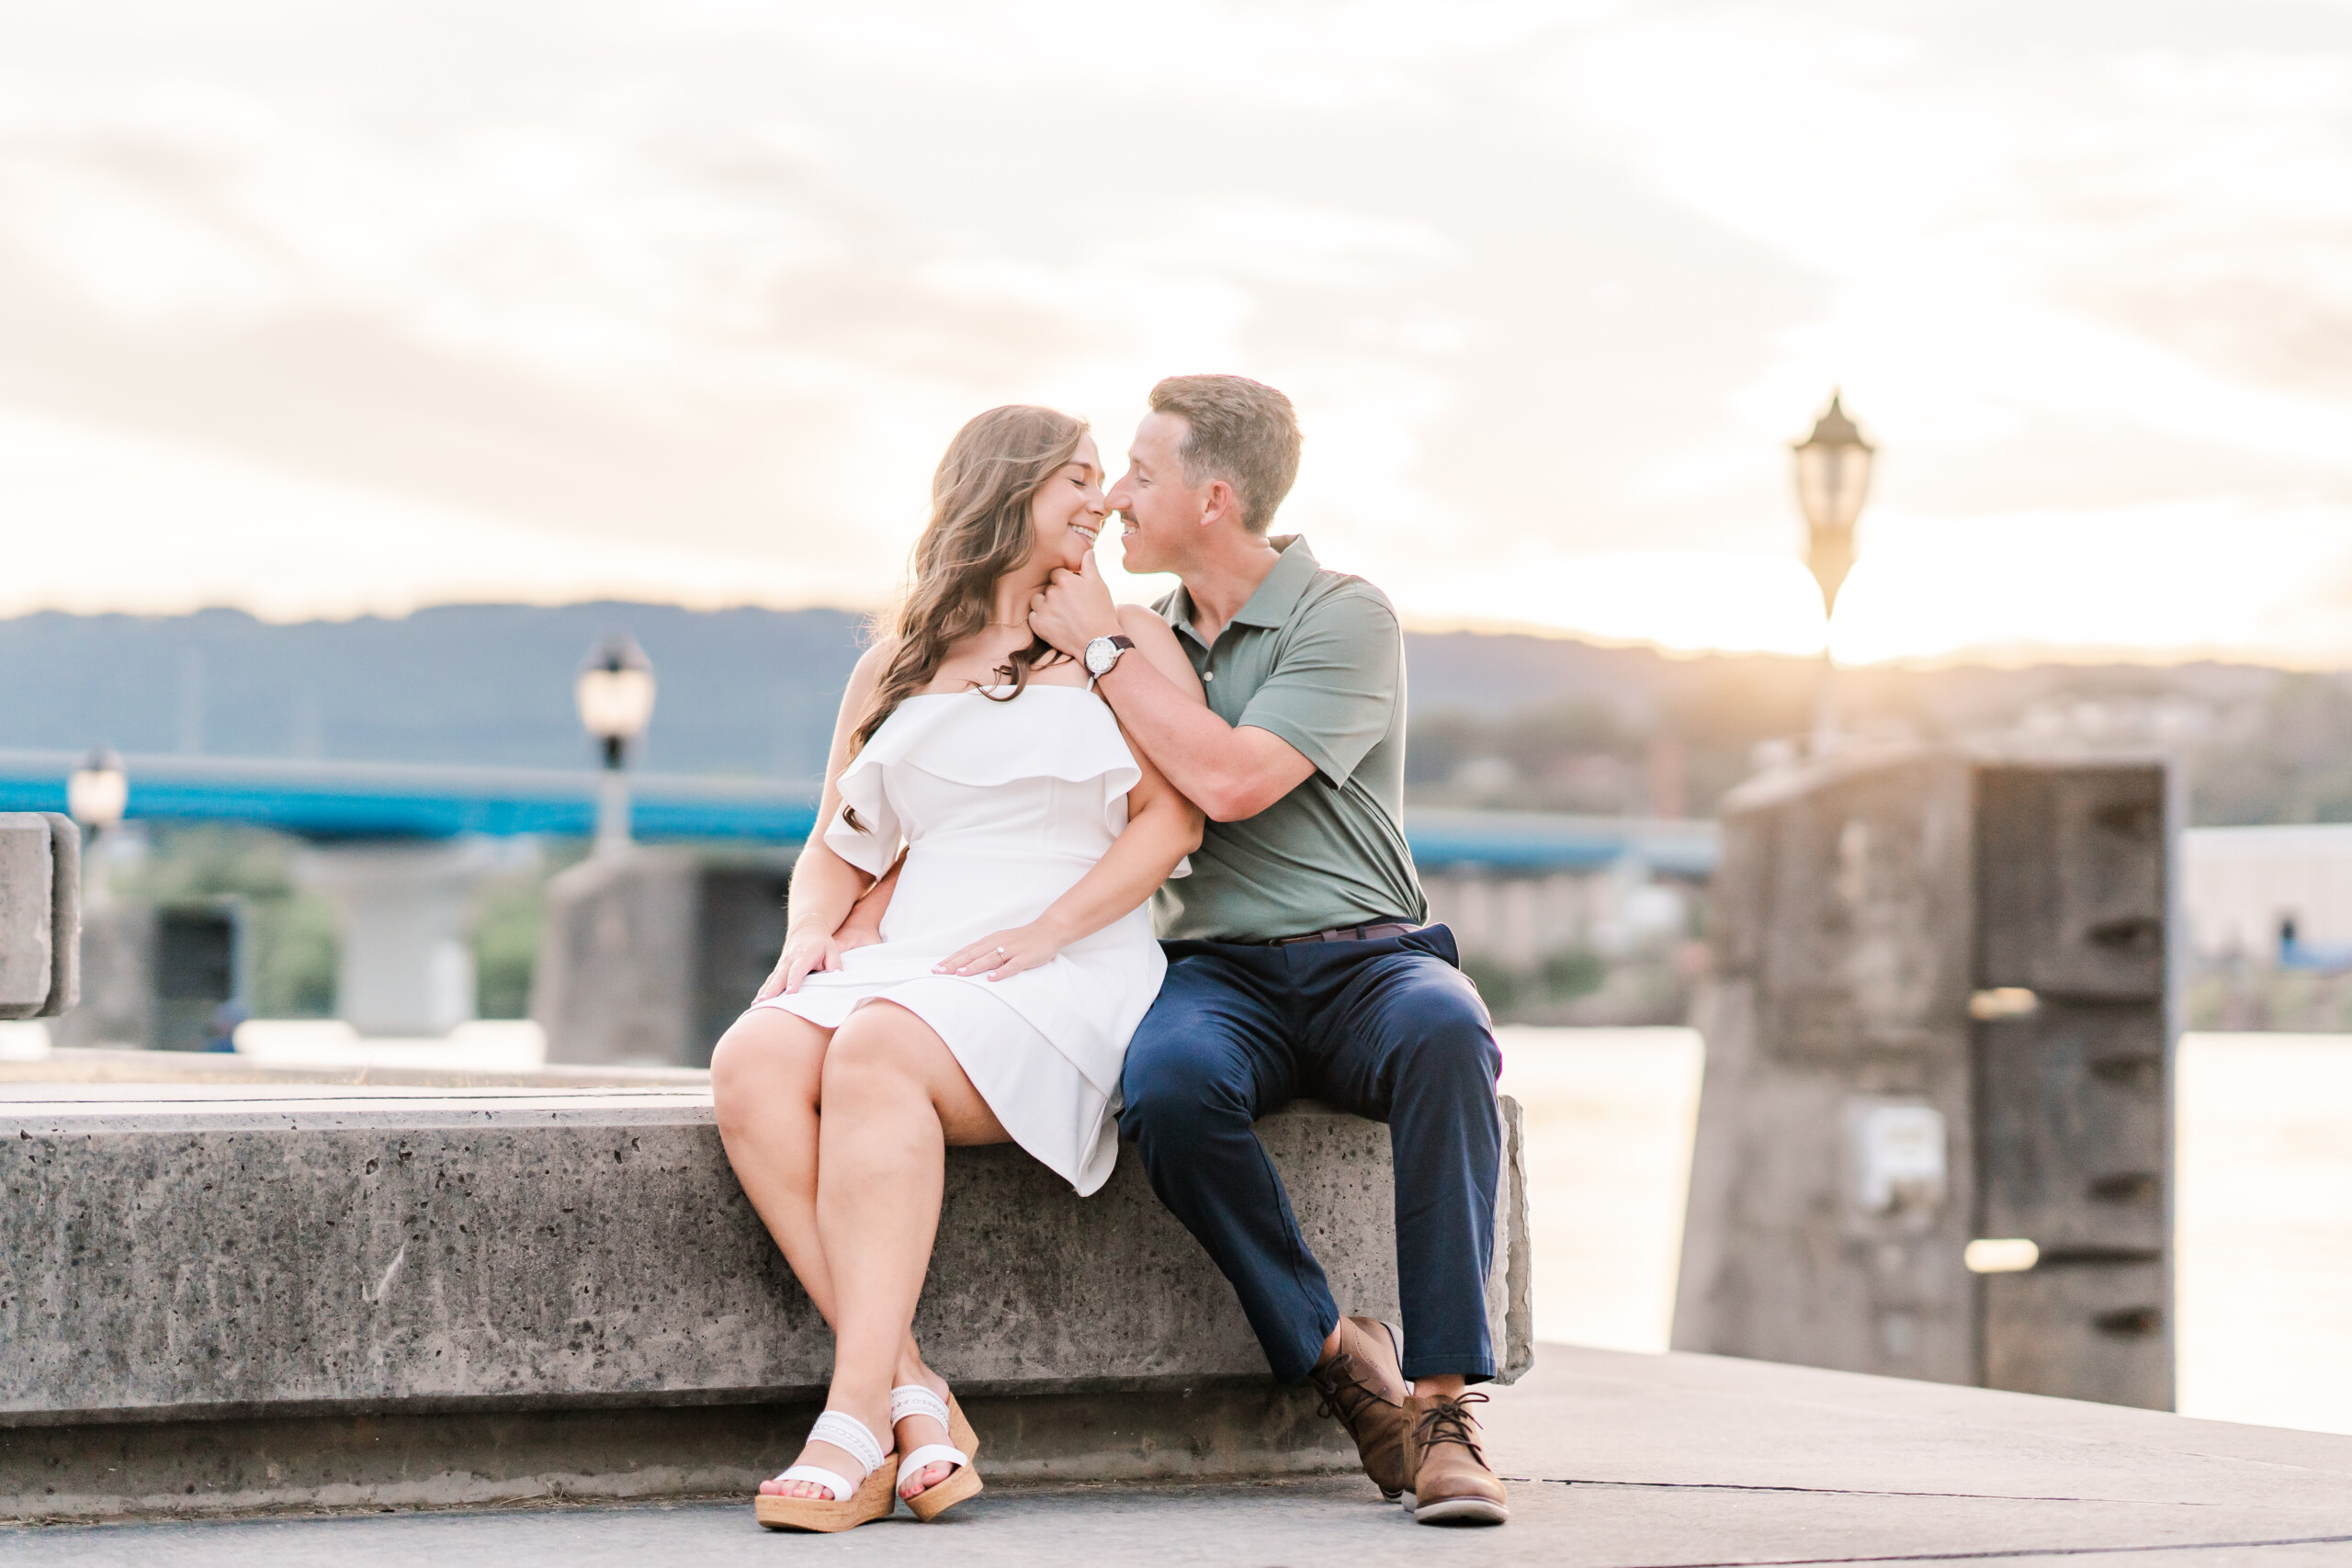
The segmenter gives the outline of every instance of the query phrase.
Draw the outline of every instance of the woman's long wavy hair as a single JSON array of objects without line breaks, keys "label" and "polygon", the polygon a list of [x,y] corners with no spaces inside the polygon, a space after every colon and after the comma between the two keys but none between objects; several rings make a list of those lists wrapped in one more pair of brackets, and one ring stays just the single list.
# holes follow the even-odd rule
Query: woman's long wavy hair
[{"label": "woman's long wavy hair", "polygon": [[[1036,405],[1010,405],[988,411],[967,423],[953,438],[933,476],[932,516],[913,548],[910,585],[884,628],[896,637],[896,647],[854,737],[854,751],[867,743],[901,703],[931,682],[951,647],[989,625],[995,582],[1027,562],[1035,539],[1030,507],[1035,495],[1073,457],[1089,426],[1083,420]],[[993,700],[1011,700],[1022,692],[1033,668],[1064,659],[1042,639],[1034,639],[996,671],[1012,691]],[[844,818],[862,831],[865,828],[845,807]]]}]

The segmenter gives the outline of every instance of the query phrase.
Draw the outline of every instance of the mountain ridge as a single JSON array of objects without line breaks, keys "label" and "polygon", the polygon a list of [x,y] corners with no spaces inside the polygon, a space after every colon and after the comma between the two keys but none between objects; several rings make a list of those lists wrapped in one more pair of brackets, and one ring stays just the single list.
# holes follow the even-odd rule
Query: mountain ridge
[{"label": "mountain ridge", "polygon": [[[401,616],[274,624],[226,608],[166,617],[40,612],[0,620],[0,749],[78,750],[101,742],[132,752],[583,767],[594,755],[573,712],[571,684],[587,649],[610,629],[629,629],[652,658],[662,688],[639,762],[652,770],[806,779],[821,773],[839,697],[869,617],[841,609],[695,609],[621,600],[566,605],[464,604],[426,607]],[[1770,654],[1681,654],[1521,632],[1407,632],[1414,787],[1422,797],[1461,795],[1455,781],[1475,761],[1518,780],[1507,802],[1588,809],[1637,809],[1664,798],[1701,811],[1748,769],[1757,744],[1810,729],[1820,662]],[[1960,739],[2032,728],[2114,729],[2271,736],[2352,797],[2352,680],[2203,660],[2177,666],[2064,664],[1840,671],[1837,693],[1849,725]],[[2334,811],[2332,783],[2273,807],[2256,803],[2269,786],[2253,778],[2229,819],[2305,819]],[[2293,726],[2263,717],[2281,692],[2303,693]],[[1683,778],[1673,789],[1634,775],[1671,765]],[[2307,732],[2315,722],[2333,750],[2313,762]]]}]

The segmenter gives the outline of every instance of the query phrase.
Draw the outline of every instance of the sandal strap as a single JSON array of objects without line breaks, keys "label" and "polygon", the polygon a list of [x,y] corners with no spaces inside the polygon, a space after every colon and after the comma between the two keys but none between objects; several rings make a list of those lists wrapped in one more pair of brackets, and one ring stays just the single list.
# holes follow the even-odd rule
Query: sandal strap
[{"label": "sandal strap", "polygon": [[796,1464],[786,1469],[775,1479],[778,1483],[812,1482],[827,1487],[832,1494],[832,1501],[845,1501],[855,1494],[857,1487],[846,1478],[822,1467],[808,1464]]},{"label": "sandal strap", "polygon": [[847,1452],[862,1465],[864,1473],[869,1474],[885,1461],[886,1450],[868,1427],[854,1416],[840,1411],[827,1410],[819,1416],[810,1429],[808,1440],[827,1442]]},{"label": "sandal strap", "polygon": [[928,1416],[945,1427],[949,1423],[949,1411],[945,1401],[929,1388],[919,1383],[894,1387],[890,1392],[890,1418],[893,1425],[911,1416]]},{"label": "sandal strap", "polygon": [[903,1486],[908,1477],[936,1462],[946,1462],[958,1466],[968,1466],[971,1461],[964,1452],[949,1444],[932,1444],[916,1449],[902,1459],[898,1469],[898,1484]]}]

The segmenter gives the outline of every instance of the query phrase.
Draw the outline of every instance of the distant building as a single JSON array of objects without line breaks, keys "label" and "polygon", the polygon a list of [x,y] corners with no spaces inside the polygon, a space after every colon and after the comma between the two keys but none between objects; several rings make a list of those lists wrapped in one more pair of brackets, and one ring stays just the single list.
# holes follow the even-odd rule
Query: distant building
[{"label": "distant building", "polygon": [[[1719,829],[1714,822],[1408,807],[1405,828],[1434,919],[1453,928],[1465,968],[1477,978],[1490,1006],[1505,1021],[1679,1021],[1690,948],[1697,928],[1696,908],[1719,852]],[[1621,969],[1626,972],[1610,997],[1584,999]]]},{"label": "distant building", "polygon": [[2197,829],[2183,834],[2182,900],[2195,953],[2206,963],[2245,962],[2265,966],[2352,968],[2352,824]]}]

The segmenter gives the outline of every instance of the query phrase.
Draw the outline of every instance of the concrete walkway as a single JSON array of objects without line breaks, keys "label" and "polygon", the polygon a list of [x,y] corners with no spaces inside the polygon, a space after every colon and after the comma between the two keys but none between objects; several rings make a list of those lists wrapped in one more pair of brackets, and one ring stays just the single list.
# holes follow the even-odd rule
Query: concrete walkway
[{"label": "concrete walkway", "polygon": [[1546,1345],[1524,1382],[1496,1396],[1490,1428],[1498,1466],[1513,1479],[1514,1522],[1488,1531],[1416,1528],[1360,1478],[1241,1486],[999,1487],[931,1528],[907,1517],[835,1538],[769,1535],[754,1527],[746,1503],[727,1502],[0,1530],[0,1560],[11,1564],[407,1565],[433,1568],[811,1562],[1216,1565],[1539,1562],[1562,1568],[1775,1563],[2112,1561],[2137,1568],[2352,1565],[2352,1438],[2228,1425],[2112,1407],[1702,1357],[1640,1357]]}]

